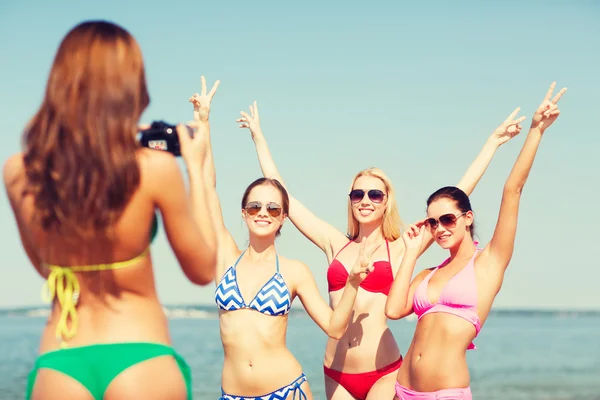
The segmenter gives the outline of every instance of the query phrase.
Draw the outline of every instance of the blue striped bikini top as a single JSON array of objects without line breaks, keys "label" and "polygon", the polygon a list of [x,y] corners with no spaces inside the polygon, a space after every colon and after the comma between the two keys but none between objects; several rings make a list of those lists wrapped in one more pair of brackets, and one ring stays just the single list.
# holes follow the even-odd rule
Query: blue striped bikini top
[{"label": "blue striped bikini top", "polygon": [[288,314],[290,309],[292,301],[290,292],[282,276],[279,271],[279,260],[276,253],[276,265],[277,269],[274,275],[265,283],[252,300],[248,303],[245,302],[237,284],[236,266],[245,253],[245,250],[233,265],[224,274],[215,291],[215,300],[219,309],[226,311],[233,311],[243,309],[252,309],[264,314],[272,316],[282,316]]}]

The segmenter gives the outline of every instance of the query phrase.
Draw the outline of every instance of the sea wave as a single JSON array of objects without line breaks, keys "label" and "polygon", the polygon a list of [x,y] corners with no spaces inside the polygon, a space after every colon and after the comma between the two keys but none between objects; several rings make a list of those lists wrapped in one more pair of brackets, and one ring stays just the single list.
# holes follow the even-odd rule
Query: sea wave
[{"label": "sea wave", "polygon": [[[600,310],[535,310],[513,309],[496,309],[491,311],[491,314],[497,316],[520,317],[549,317],[561,319],[572,319],[586,317],[600,317]],[[168,319],[218,319],[218,312],[216,306],[208,305],[175,305],[162,307]],[[23,307],[19,308],[0,308],[0,316],[15,317],[38,318],[47,318],[50,312],[50,307]],[[301,307],[295,307],[290,312],[290,317],[303,317],[307,316],[306,311]],[[403,319],[407,321],[414,321],[417,317],[413,313]]]}]

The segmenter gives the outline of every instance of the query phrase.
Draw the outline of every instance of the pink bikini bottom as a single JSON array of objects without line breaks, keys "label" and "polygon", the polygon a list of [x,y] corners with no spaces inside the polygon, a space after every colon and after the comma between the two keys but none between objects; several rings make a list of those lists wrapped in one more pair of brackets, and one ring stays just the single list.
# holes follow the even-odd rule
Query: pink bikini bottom
[{"label": "pink bikini bottom", "polygon": [[396,382],[395,388],[397,397],[401,400],[472,400],[472,396],[470,387],[464,388],[456,388],[444,389],[433,392],[416,392],[403,386]]}]

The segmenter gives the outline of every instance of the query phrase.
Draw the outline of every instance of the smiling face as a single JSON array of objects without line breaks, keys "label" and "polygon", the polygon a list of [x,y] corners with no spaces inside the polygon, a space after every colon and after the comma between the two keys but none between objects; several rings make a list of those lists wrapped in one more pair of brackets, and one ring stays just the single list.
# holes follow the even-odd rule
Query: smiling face
[{"label": "smiling face", "polygon": [[371,176],[360,176],[355,181],[350,196],[352,211],[354,218],[361,224],[382,223],[387,204],[387,191],[385,185],[379,178]]},{"label": "smiling face", "polygon": [[242,216],[245,220],[250,234],[262,238],[272,236],[274,238],[279,232],[287,215],[284,211],[284,203],[281,191],[276,187],[270,184],[258,184],[250,189],[246,197],[244,207],[242,210]]},{"label": "smiling face", "polygon": [[473,211],[462,211],[458,206],[456,201],[449,198],[442,197],[431,202],[427,209],[427,215],[426,226],[430,231],[434,239],[442,248],[447,249],[453,248],[459,245],[466,236],[471,240],[470,228],[473,223]]}]

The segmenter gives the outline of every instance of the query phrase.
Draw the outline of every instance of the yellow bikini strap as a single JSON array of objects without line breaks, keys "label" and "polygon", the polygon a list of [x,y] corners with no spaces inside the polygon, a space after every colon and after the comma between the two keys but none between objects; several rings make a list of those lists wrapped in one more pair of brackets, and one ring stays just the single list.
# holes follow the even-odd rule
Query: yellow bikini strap
[{"label": "yellow bikini strap", "polygon": [[[45,302],[50,303],[56,298],[60,305],[61,309],[60,318],[56,330],[56,339],[61,342],[61,348],[67,347],[66,342],[74,337],[77,331],[78,325],[78,319],[76,308],[80,294],[80,284],[74,272],[84,272],[121,269],[133,265],[148,254],[149,249],[146,249],[143,253],[130,260],[107,264],[101,264],[82,266],[74,266],[64,267],[56,265],[45,264],[45,267],[50,271],[42,292],[42,298]],[[69,318],[71,323],[69,328]]]}]

